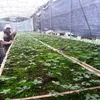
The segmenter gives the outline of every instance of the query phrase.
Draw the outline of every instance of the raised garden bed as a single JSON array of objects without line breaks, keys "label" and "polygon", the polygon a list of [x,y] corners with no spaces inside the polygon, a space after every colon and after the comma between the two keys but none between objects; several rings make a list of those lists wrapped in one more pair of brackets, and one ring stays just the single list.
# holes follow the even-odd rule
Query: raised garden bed
[{"label": "raised garden bed", "polygon": [[67,59],[55,52],[46,47],[37,41],[35,41],[33,37],[36,35],[31,33],[27,34],[23,33],[24,34],[18,34],[13,46],[8,57],[2,76],[0,78],[0,96],[1,100],[9,98],[23,98],[32,96],[43,95],[53,93],[54,93],[59,97],[44,98],[44,100],[66,100],[67,97],[68,99],[69,100],[77,100],[84,100],[87,98],[94,98],[98,100],[100,94],[99,89],[94,90],[85,92],[71,94],[69,95],[59,96],[59,92],[74,90],[80,89],[81,90],[85,88],[93,87],[98,86],[100,85],[100,78],[95,75],[91,72],[87,70]]},{"label": "raised garden bed", "polygon": [[66,39],[65,39],[61,37],[49,35],[37,34],[35,34],[35,38],[36,38],[56,48],[60,50],[64,53],[71,56],[75,57],[80,60],[86,62],[88,64],[89,64],[94,67],[100,70],[100,45],[97,45],[83,42],[74,40]]}]

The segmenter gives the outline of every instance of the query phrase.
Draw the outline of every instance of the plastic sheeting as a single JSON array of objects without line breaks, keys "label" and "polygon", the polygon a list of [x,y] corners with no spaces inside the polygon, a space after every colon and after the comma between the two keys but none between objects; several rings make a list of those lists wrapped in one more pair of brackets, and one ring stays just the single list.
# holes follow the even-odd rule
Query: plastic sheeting
[{"label": "plastic sheeting", "polygon": [[0,19],[10,17],[10,18],[13,17],[25,17],[29,18],[32,14],[36,12],[38,8],[48,2],[48,0],[1,0],[0,5]]},{"label": "plastic sheeting", "polygon": [[12,29],[16,29],[18,31],[33,31],[33,19],[31,17],[30,19],[20,22],[15,22],[17,23],[13,22],[5,21],[1,20],[0,23],[0,31],[3,31],[4,29],[5,24],[10,24],[12,28]]},{"label": "plastic sheeting", "polygon": [[35,20],[36,20],[34,24],[37,26],[35,26],[36,30],[46,31],[51,30],[58,32],[71,32],[76,35],[84,37],[100,37],[100,0],[57,0],[54,2],[51,0],[51,4],[50,2],[47,6],[49,7],[42,7],[40,11],[42,13],[39,15],[34,16],[36,17]]}]

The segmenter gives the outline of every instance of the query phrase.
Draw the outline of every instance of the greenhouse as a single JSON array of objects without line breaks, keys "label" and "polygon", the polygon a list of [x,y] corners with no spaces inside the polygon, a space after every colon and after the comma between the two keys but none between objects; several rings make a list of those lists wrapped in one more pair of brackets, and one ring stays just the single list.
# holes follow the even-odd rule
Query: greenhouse
[{"label": "greenhouse", "polygon": [[0,4],[0,100],[58,100],[100,100],[100,10],[100,0],[3,0]]}]

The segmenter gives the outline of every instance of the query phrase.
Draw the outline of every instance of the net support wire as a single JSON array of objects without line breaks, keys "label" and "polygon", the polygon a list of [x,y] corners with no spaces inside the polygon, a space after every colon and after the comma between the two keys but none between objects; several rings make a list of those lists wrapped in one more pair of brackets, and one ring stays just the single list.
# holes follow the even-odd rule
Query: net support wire
[{"label": "net support wire", "polygon": [[88,21],[87,17],[82,4],[81,0],[78,0],[82,11],[87,24],[90,34],[91,38],[92,38],[92,42],[95,42],[93,40],[91,28]]}]

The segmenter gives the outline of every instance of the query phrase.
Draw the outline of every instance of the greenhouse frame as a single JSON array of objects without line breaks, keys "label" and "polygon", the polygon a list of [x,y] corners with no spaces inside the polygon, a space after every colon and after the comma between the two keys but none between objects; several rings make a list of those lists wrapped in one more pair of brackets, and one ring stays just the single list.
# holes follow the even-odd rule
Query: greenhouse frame
[{"label": "greenhouse frame", "polygon": [[100,30],[99,26],[100,20],[100,0],[13,0],[15,1],[9,0],[5,0],[0,3],[0,14],[1,12],[0,21],[0,65],[1,63],[0,72],[0,100],[58,100],[100,100]]}]

